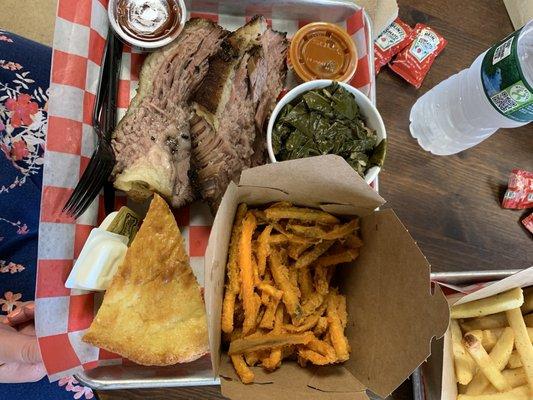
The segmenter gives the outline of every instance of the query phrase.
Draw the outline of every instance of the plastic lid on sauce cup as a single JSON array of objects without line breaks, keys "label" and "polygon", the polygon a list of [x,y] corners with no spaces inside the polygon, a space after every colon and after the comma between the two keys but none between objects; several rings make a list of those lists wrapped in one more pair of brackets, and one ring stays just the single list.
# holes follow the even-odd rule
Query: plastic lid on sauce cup
[{"label": "plastic lid on sauce cup", "polygon": [[352,78],[356,71],[358,58],[355,43],[345,30],[332,23],[318,22],[306,25],[296,32],[291,42],[290,51],[290,61],[296,74],[304,81],[320,79],[329,79],[346,82]]}]

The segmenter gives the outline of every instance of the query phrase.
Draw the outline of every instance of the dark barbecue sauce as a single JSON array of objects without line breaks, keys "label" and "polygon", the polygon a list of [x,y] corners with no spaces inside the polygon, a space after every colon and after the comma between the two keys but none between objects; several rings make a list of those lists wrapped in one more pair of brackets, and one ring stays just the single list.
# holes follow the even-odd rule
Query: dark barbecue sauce
[{"label": "dark barbecue sauce", "polygon": [[154,41],[159,40],[173,34],[180,27],[181,15],[182,12],[176,0],[118,0],[117,3],[116,15],[117,21],[126,34],[138,40],[147,41]]}]

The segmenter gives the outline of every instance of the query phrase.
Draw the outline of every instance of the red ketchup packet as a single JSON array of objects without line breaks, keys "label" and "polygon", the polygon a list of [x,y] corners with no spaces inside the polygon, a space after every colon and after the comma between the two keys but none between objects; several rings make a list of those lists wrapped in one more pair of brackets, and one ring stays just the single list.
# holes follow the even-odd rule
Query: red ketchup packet
[{"label": "red ketchup packet", "polygon": [[389,62],[393,57],[395,55],[408,45],[412,39],[409,34],[414,30],[410,26],[398,18],[381,33],[381,35],[374,41],[375,67],[375,73],[378,74],[381,68]]},{"label": "red ketchup packet", "polygon": [[515,209],[524,209],[533,207],[533,172],[531,172],[519,169],[513,169],[510,175],[508,183],[508,188],[504,196],[502,203],[502,208]]},{"label": "red ketchup packet", "polygon": [[419,88],[437,55],[442,51],[447,44],[447,40],[431,28],[424,24],[418,23],[407,39],[412,43],[407,47],[403,49],[390,66],[391,69],[417,88]]},{"label": "red ketchup packet", "polygon": [[531,213],[531,214],[522,220],[522,223],[528,231],[530,231],[533,235],[533,213]]}]

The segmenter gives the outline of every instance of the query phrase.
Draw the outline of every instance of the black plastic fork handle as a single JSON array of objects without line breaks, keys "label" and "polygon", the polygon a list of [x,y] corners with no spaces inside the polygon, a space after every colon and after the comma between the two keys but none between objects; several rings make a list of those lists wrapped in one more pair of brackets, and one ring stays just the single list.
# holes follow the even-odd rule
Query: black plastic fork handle
[{"label": "black plastic fork handle", "polygon": [[106,77],[107,93],[104,105],[103,130],[104,138],[110,143],[113,131],[116,125],[117,111],[117,102],[119,78],[121,66],[123,44],[113,33],[109,39],[109,50],[111,54],[109,61],[109,65],[108,76]]},{"label": "black plastic fork handle", "polygon": [[[112,41],[113,33],[111,26],[108,26],[108,31],[107,40],[101,62],[99,74],[99,79],[95,102],[92,117],[92,124],[95,129],[101,129],[102,129],[101,120],[103,107],[107,96],[108,85],[106,80],[109,75],[109,68],[111,55],[110,46]],[[101,133],[97,130],[97,134]]]}]

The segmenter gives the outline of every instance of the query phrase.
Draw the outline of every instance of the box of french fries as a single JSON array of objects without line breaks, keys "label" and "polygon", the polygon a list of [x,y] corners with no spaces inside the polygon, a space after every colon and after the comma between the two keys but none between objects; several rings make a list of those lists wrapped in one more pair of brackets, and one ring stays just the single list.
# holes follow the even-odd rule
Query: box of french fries
[{"label": "box of french fries", "polygon": [[533,398],[533,266],[464,296],[454,296],[451,300],[451,320],[449,328],[444,337],[442,386],[441,400],[528,400]]},{"label": "box of french fries", "polygon": [[274,398],[317,399],[367,399],[366,388],[385,398],[397,387],[429,356],[430,341],[443,336],[449,324],[449,306],[439,286],[430,287],[430,265],[392,209],[378,210],[385,202],[341,157],[329,155],[271,164],[243,171],[240,181],[228,187],[215,218],[205,256],[205,296],[211,353],[214,373],[221,378],[222,394],[232,399]]}]

